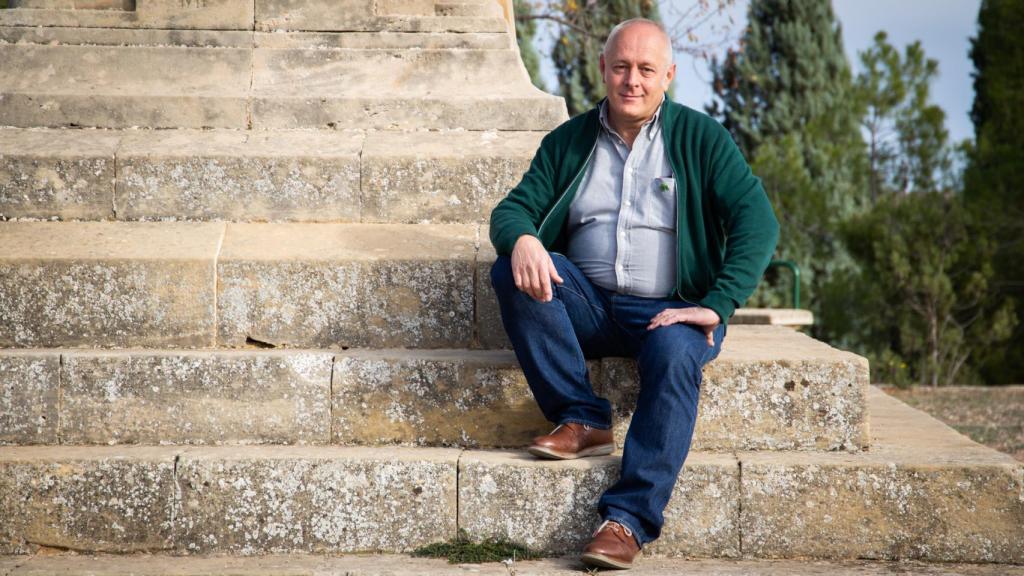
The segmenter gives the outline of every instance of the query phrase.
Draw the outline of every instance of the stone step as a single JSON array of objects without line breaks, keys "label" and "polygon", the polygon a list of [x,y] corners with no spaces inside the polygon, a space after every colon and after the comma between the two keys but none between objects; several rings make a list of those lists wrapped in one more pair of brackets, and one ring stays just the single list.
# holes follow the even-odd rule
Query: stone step
[{"label": "stone step", "polygon": [[475,32],[459,33],[437,32],[267,32],[231,31],[106,28],[29,27],[7,26],[0,28],[0,43],[58,45],[133,46],[175,46],[198,47],[305,49],[446,49],[503,50],[509,48],[510,37],[506,32]]},{"label": "stone step", "polygon": [[409,221],[482,221],[491,207],[519,177],[542,133],[348,133],[284,131],[252,133],[229,131],[101,131],[0,129],[0,167],[8,176],[0,187],[0,212],[8,217],[61,218],[66,219],[139,218]]},{"label": "stone step", "polygon": [[75,220],[195,220],[428,223],[481,223],[488,219],[491,208],[522,178],[543,132],[384,132],[180,130],[130,130],[0,129],[0,217]]},{"label": "stone step", "polygon": [[72,10],[113,10],[130,11],[135,9],[135,0],[7,0],[7,7],[14,8],[26,8]]},{"label": "stone step", "polygon": [[252,30],[255,20],[253,0],[134,0],[134,10],[117,10],[67,9],[66,3],[55,0],[16,0],[6,9],[0,9],[0,26],[81,27],[181,29],[190,30]]},{"label": "stone step", "polygon": [[[190,222],[9,222],[0,222],[0,296],[15,305],[0,307],[0,347],[241,347],[250,342],[289,348],[359,347],[464,348],[509,348],[488,276],[494,256],[485,227],[463,224],[210,223]],[[109,167],[99,162],[76,169],[102,172]]]},{"label": "stone step", "polygon": [[[204,555],[184,557],[167,554],[131,556],[65,553],[46,555],[0,557],[0,572],[7,576],[66,576],[70,574],[88,574],[94,576],[209,576],[213,574],[229,574],[233,576],[464,576],[468,573],[483,576],[577,576],[587,570],[574,553],[559,557],[536,560],[508,559],[504,562],[450,564],[445,559],[423,558],[400,554],[377,554],[334,556],[287,554],[249,557]],[[666,558],[644,553],[628,574],[632,576],[791,576],[891,576],[896,573],[920,576],[1024,576],[1024,566],[1004,564],[952,563],[934,563],[912,560],[890,561],[866,560],[770,560]]]},{"label": "stone step", "polygon": [[117,28],[171,30],[255,30],[264,31],[377,32],[382,31],[405,32],[507,32],[507,26],[497,2],[396,0],[133,0],[134,9],[126,9],[124,0],[111,1],[111,8],[120,1],[122,9],[77,9],[74,4],[84,5],[88,0],[14,0],[7,9],[0,9],[0,26],[83,28]]},{"label": "stone step", "polygon": [[[452,538],[460,527],[476,539],[502,535],[541,550],[576,553],[597,523],[595,500],[618,476],[619,455],[571,461],[539,461],[519,451],[464,451],[455,449],[264,446],[230,447],[60,447],[0,447],[0,516],[10,520],[0,525],[0,554],[29,554],[43,546],[83,551],[257,554],[295,552],[342,553],[363,551],[404,552],[429,542]],[[947,562],[1024,563],[1024,463],[974,443],[939,422],[873,389],[869,397],[873,439],[871,451],[853,454],[736,452],[731,454],[691,451],[673,492],[661,538],[644,549],[647,555],[743,558],[912,559]]]},{"label": "stone step", "polygon": [[0,125],[27,127],[177,128],[290,129],[298,128],[345,129],[385,129],[550,130],[565,118],[564,101],[533,88],[515,50],[293,48],[53,45],[0,43],[0,60],[15,63],[15,73],[0,77],[0,95],[6,102],[0,109]]},{"label": "stone step", "polygon": [[[241,444],[270,443],[492,447],[522,447],[554,426],[543,418],[511,352],[455,350],[212,350],[190,351],[133,349],[113,351],[64,349],[26,350],[0,349],[0,444]],[[864,360],[788,330],[738,326],[728,335],[721,356],[706,368],[693,447],[698,450],[859,450],[867,448],[868,424],[865,408],[868,369]],[[622,447],[639,383],[631,360],[610,358],[589,363],[589,371],[596,393],[613,401],[616,441]]]},{"label": "stone step", "polygon": [[10,303],[0,307],[0,347],[84,346],[93,347],[241,347],[249,340],[291,347],[373,347],[470,348],[474,341],[474,266],[478,228],[464,225],[277,224],[66,222],[0,222],[0,302]]}]

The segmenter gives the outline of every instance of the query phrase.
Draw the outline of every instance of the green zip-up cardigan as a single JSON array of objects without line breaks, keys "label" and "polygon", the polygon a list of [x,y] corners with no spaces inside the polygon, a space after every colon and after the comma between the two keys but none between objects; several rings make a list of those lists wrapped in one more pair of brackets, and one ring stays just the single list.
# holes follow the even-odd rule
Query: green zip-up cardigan
[{"label": "green zip-up cardigan", "polygon": [[[755,176],[725,128],[710,117],[666,98],[661,117],[661,132],[676,182],[678,239],[676,297],[714,310],[724,324],[753,292],[770,260],[780,233],[778,223],[759,178]],[[491,211],[490,237],[498,255],[510,255],[517,239],[524,234],[536,235],[548,251],[565,251],[568,209],[576,193],[596,146],[599,127],[598,106],[565,122],[545,136],[521,182]]]}]

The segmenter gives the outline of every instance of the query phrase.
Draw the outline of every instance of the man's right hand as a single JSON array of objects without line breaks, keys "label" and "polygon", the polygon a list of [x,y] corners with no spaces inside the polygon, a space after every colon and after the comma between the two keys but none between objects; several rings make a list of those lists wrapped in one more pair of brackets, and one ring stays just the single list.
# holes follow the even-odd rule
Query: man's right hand
[{"label": "man's right hand", "polygon": [[524,234],[517,239],[511,255],[511,267],[516,287],[540,302],[549,302],[552,298],[552,288],[551,281],[562,284],[563,280],[558,273],[549,254],[540,241],[535,236]]}]

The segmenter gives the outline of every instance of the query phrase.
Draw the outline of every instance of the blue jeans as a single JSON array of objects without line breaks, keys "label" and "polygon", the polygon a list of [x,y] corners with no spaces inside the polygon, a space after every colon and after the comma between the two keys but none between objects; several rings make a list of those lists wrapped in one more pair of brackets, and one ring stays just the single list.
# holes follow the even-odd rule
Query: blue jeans
[{"label": "blue jeans", "polygon": [[603,520],[614,520],[632,530],[640,546],[659,537],[664,521],[663,514],[691,444],[697,412],[703,366],[718,355],[726,330],[721,324],[714,332],[715,346],[709,346],[702,328],[677,323],[650,331],[646,328],[652,318],[665,308],[680,308],[693,305],[676,299],[644,298],[616,293],[592,284],[575,265],[559,253],[550,254],[564,284],[553,284],[551,302],[538,302],[515,286],[509,257],[500,255],[491,270],[491,279],[500,307],[503,323],[532,392],[546,418],[555,423],[575,422],[606,430],[612,426],[611,402],[594,394],[584,359],[611,356],[635,357],[640,375],[640,392],[623,448],[620,479],[602,494],[597,509]]}]

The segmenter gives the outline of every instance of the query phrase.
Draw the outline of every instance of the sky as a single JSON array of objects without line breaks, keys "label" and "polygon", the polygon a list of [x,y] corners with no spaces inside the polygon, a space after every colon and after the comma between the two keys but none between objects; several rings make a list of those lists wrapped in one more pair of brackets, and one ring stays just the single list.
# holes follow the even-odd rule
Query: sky
[{"label": "sky", "polygon": [[[973,100],[972,64],[969,58],[970,37],[976,34],[976,23],[980,0],[833,0],[833,7],[842,28],[846,52],[855,73],[859,70],[858,52],[869,48],[877,31],[886,30],[890,43],[900,50],[913,41],[920,40],[926,55],[939,62],[939,75],[932,87],[932,98],[946,113],[951,142],[973,137],[973,126],[968,116]],[[681,53],[676,53],[677,79],[674,94],[676,101],[701,110],[711,100],[710,79],[706,61]],[[746,11],[750,0],[738,0],[730,12],[734,22],[730,27],[733,46],[746,24]],[[672,10],[683,11],[697,0],[661,0],[663,18],[669,23]],[[548,65],[542,72],[549,88],[555,86],[553,70]],[[730,43],[726,43],[718,49],[723,53]]]}]

